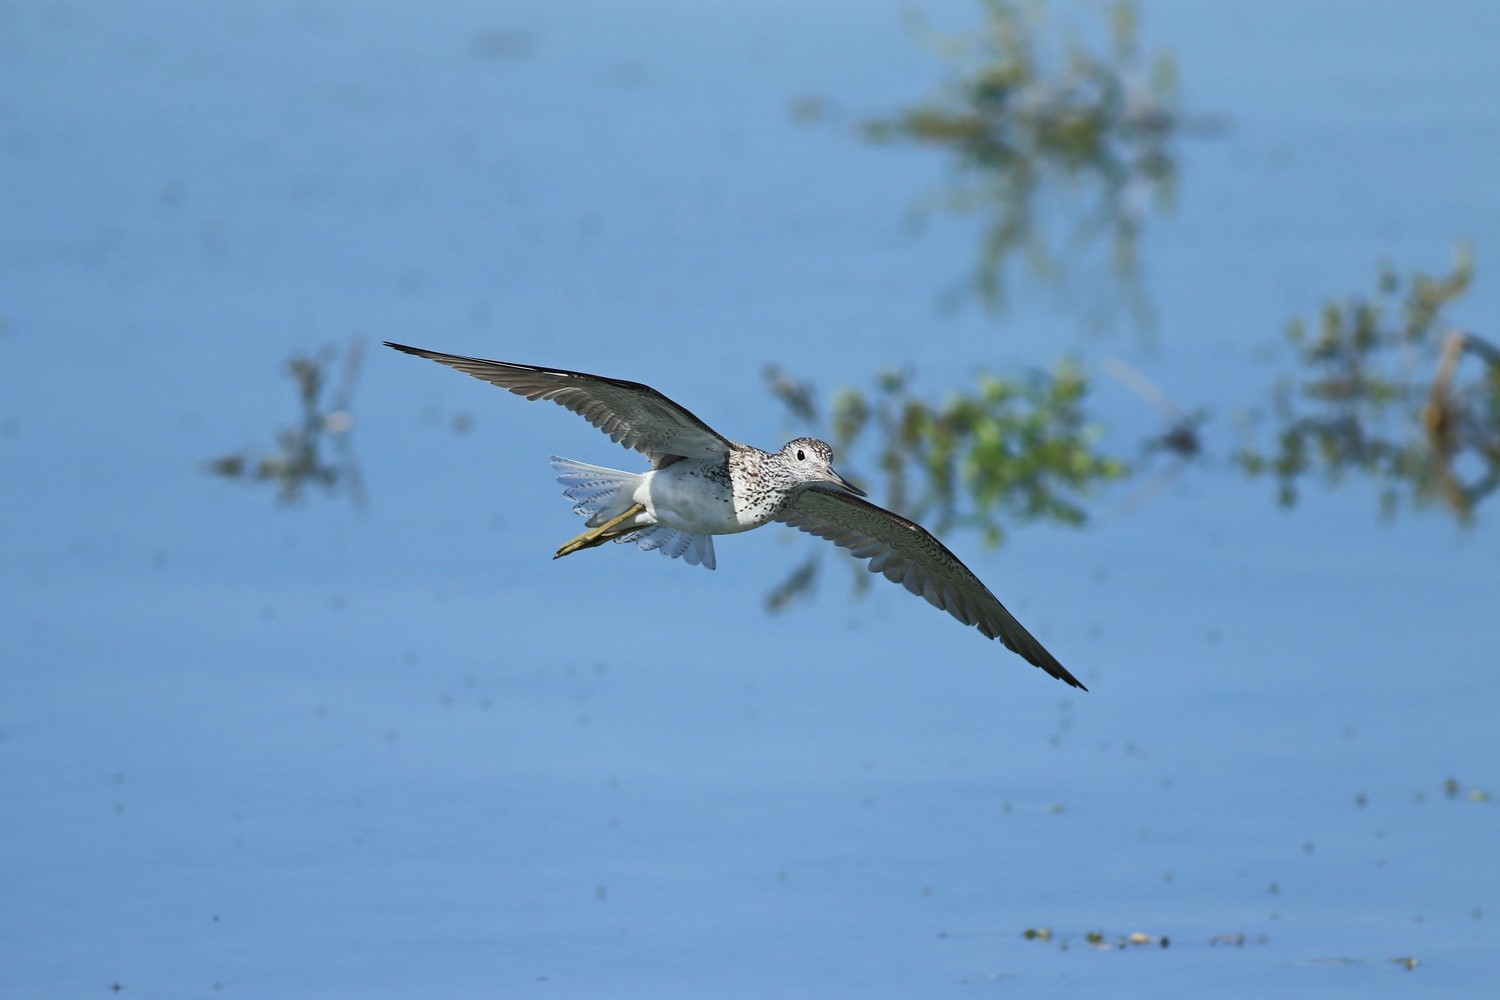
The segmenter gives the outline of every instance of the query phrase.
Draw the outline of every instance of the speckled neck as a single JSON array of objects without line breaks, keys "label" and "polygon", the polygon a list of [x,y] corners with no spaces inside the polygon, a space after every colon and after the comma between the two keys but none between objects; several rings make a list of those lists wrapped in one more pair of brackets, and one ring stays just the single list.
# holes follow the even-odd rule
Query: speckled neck
[{"label": "speckled neck", "polygon": [[739,445],[731,453],[727,462],[737,510],[752,515],[759,521],[773,520],[796,497],[804,483],[789,469],[781,456],[748,446]]}]

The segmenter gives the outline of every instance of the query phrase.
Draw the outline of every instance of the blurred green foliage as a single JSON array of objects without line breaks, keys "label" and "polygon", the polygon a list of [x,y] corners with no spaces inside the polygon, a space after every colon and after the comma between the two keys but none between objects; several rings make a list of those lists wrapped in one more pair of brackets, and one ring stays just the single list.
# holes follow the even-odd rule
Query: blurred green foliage
[{"label": "blurred green foliage", "polygon": [[[1100,431],[1088,422],[1085,404],[1089,381],[1078,365],[1064,359],[1052,373],[1036,372],[1024,378],[1005,378],[981,371],[973,388],[935,403],[916,394],[906,374],[891,371],[880,376],[869,391],[847,387],[837,392],[826,411],[819,406],[814,388],[773,367],[766,371],[768,387],[805,430],[809,425],[832,444],[846,471],[864,464],[879,469],[880,483],[861,482],[879,502],[941,534],[955,528],[977,529],[988,546],[1003,542],[1006,523],[1036,521],[1081,525],[1086,519],[1085,498],[1099,486],[1128,475],[1129,465],[1098,450]],[[813,587],[821,548],[770,595],[770,606],[778,607]]]},{"label": "blurred green foliage", "polygon": [[1374,295],[1327,303],[1313,321],[1294,320],[1286,334],[1299,370],[1278,380],[1273,399],[1274,449],[1244,447],[1235,455],[1239,466],[1254,475],[1274,475],[1281,504],[1295,505],[1302,480],[1314,477],[1335,485],[1356,474],[1377,483],[1382,511],[1393,514],[1405,497],[1416,507],[1442,502],[1463,520],[1500,484],[1500,351],[1476,335],[1450,328],[1444,311],[1465,293],[1473,277],[1473,260],[1468,248],[1460,248],[1450,273],[1436,277],[1416,271],[1404,277],[1388,266],[1380,270]]},{"label": "blurred green foliage", "polygon": [[[1336,485],[1356,476],[1377,483],[1382,509],[1390,514],[1406,499],[1417,508],[1441,503],[1462,520],[1469,519],[1480,502],[1500,489],[1500,348],[1474,333],[1452,328],[1445,315],[1473,281],[1473,255],[1461,247],[1451,270],[1443,276],[1381,268],[1373,295],[1329,302],[1312,321],[1294,320],[1286,333],[1296,364],[1271,390],[1272,446],[1243,445],[1231,456],[1235,466],[1253,477],[1274,476],[1282,505],[1295,505],[1305,479]],[[862,482],[880,503],[926,525],[940,536],[955,529],[977,530],[988,546],[1002,543],[1008,525],[1037,521],[1082,525],[1102,486],[1151,471],[1152,455],[1170,455],[1169,477],[1196,461],[1203,452],[1204,408],[1181,412],[1140,372],[1117,359],[1106,362],[1108,372],[1163,413],[1167,431],[1145,440],[1140,461],[1130,463],[1101,449],[1102,430],[1086,408],[1090,380],[1078,365],[1065,358],[1050,372],[1009,379],[981,371],[972,385],[937,402],[917,394],[907,373],[886,372],[868,389],[844,388],[824,407],[814,386],[773,367],[765,372],[769,389],[795,419],[799,432],[814,432],[832,443],[846,473],[861,466],[878,470],[879,482]],[[821,546],[767,598],[773,610],[813,589]]]},{"label": "blurred green foliage", "polygon": [[[1123,311],[1143,326],[1150,325],[1150,308],[1140,286],[1139,239],[1148,210],[1169,208],[1174,196],[1175,167],[1170,145],[1185,123],[1179,110],[1174,60],[1164,53],[1147,58],[1139,47],[1136,5],[1121,1],[1104,6],[1106,25],[1067,26],[1040,1],[985,0],[983,27],[962,37],[942,37],[918,26],[922,38],[949,66],[949,80],[925,103],[864,125],[865,135],[874,142],[915,142],[951,151],[958,176],[940,203],[952,212],[981,216],[985,232],[972,286],[987,308],[1003,308],[1015,260],[1024,259],[1036,277],[1060,290],[1091,289],[1091,320],[1101,326]],[[1070,6],[1093,15],[1100,5]]]}]

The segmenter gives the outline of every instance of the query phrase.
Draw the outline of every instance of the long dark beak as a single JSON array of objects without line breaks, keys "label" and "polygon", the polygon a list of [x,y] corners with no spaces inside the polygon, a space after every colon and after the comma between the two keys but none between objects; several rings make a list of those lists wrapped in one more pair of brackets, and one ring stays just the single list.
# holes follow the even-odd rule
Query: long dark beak
[{"label": "long dark beak", "polygon": [[849,482],[836,472],[830,469],[829,472],[832,478],[832,481],[845,490],[858,497],[866,497],[867,493]]}]

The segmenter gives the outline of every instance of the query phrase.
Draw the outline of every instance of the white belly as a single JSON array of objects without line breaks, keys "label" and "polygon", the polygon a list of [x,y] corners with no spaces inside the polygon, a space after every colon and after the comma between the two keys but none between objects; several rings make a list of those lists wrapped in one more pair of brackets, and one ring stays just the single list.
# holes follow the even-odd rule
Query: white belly
[{"label": "white belly", "polygon": [[724,477],[714,475],[710,465],[690,460],[683,460],[645,475],[635,491],[634,500],[644,506],[648,515],[656,522],[685,531],[707,534],[726,534],[746,531],[765,523],[766,518],[739,511],[730,482]]}]

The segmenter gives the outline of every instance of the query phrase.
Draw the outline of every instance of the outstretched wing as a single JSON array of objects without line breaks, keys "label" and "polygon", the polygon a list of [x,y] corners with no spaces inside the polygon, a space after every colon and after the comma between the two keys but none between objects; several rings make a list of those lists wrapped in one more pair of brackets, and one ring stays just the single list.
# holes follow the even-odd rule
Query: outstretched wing
[{"label": "outstretched wing", "polygon": [[648,455],[657,469],[679,458],[721,458],[727,455],[732,444],[687,410],[648,385],[576,372],[458,356],[387,342],[386,346],[405,353],[433,360],[532,400],[550,400],[580,415],[622,445]]},{"label": "outstretched wing", "polygon": [[780,521],[849,549],[857,558],[870,560],[868,569],[902,585],[967,625],[975,625],[987,637],[996,639],[1031,663],[1075,687],[1087,689],[1048,652],[954,554],[920,525],[850,494],[820,485],[806,488],[779,516]]}]

